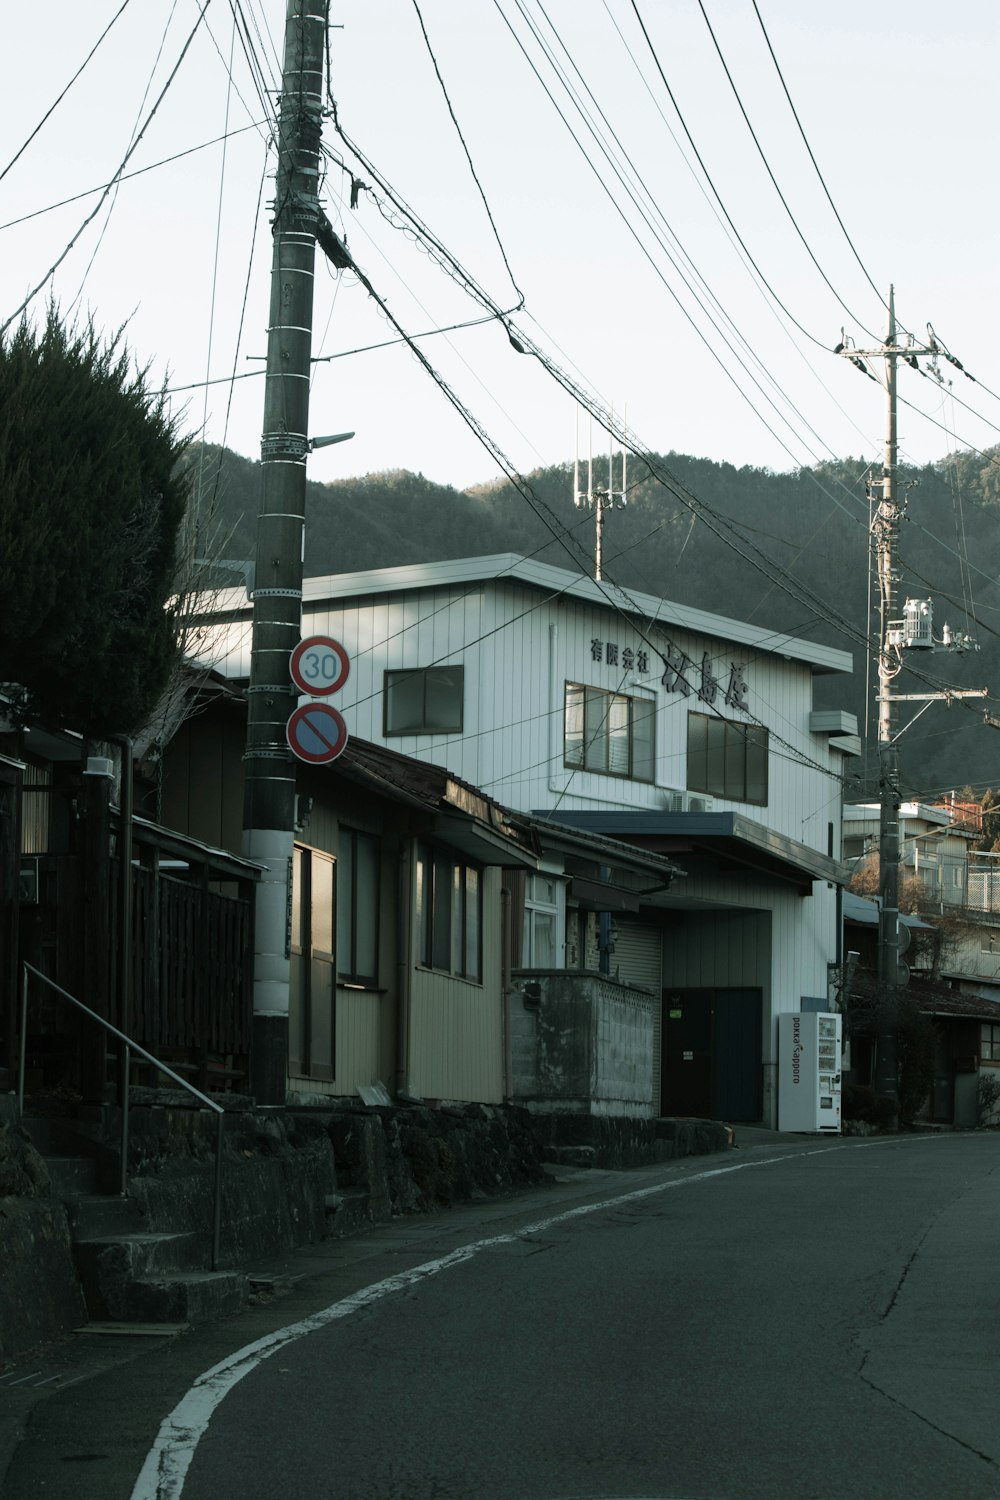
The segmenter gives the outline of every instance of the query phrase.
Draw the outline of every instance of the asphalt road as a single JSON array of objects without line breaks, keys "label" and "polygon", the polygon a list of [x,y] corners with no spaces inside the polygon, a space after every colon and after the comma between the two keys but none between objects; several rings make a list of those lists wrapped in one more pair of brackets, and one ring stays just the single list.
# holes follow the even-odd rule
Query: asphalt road
[{"label": "asphalt road", "polygon": [[295,1261],[316,1271],[285,1297],[237,1319],[164,1343],[49,1398],[37,1408],[4,1482],[4,1500],[276,1500],[627,1500],[835,1500],[995,1500],[1000,1497],[999,1134],[976,1134],[865,1141],[795,1141],[638,1172],[590,1174],[543,1193],[385,1230]]}]

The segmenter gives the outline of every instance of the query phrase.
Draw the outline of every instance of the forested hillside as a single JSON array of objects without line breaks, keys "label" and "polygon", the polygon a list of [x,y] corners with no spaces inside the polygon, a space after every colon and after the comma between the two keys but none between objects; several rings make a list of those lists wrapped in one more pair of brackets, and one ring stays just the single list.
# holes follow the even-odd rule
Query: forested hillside
[{"label": "forested hillside", "polygon": [[[504,480],[460,491],[408,472],[383,473],[307,487],[306,575],[506,551],[532,554],[560,566],[581,568],[581,552],[593,555],[593,517],[572,504],[572,464],[537,471],[528,477],[533,494],[576,542],[557,541],[529,503]],[[955,629],[971,629],[982,647],[979,653],[922,655],[918,666],[945,686],[987,686],[1000,699],[998,572],[1000,568],[1000,454],[951,456],[947,461],[900,473],[909,499],[899,547],[900,596],[933,597],[936,636],[946,621]],[[779,474],[670,453],[662,461],[683,485],[714,511],[736,520],[744,537],[804,585],[812,597],[859,629],[872,624],[868,584],[868,509],[865,462],[848,459],[814,469]],[[627,508],[607,514],[604,572],[623,585],[853,650],[855,678],[845,683],[819,678],[817,704],[851,708],[864,732],[867,670],[863,652],[851,639],[773,585],[743,553],[726,545],[638,461],[630,466]],[[901,741],[902,776],[908,792],[1000,782],[1000,734],[982,724],[982,702],[931,707]],[[195,449],[187,461],[202,465],[201,507],[226,556],[252,558],[259,465],[225,451]],[[898,691],[922,691],[926,685],[905,674],[897,682]],[[902,721],[920,705],[905,705]]]}]

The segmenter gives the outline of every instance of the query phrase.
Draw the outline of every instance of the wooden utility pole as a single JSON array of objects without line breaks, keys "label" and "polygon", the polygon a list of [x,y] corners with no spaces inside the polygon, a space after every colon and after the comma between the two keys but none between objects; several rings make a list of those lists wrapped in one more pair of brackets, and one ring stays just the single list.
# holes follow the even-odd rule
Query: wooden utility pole
[{"label": "wooden utility pole", "polygon": [[261,485],[253,598],[252,646],[246,746],[243,853],[267,867],[257,891],[253,996],[252,1087],[259,1104],[282,1105],[286,1097],[289,996],[289,922],[296,785],[295,766],[284,731],[296,694],[289,674],[289,657],[301,634],[304,520],[315,251],[320,218],[318,192],[328,0],[287,0],[273,231],[273,248],[261,460]]}]

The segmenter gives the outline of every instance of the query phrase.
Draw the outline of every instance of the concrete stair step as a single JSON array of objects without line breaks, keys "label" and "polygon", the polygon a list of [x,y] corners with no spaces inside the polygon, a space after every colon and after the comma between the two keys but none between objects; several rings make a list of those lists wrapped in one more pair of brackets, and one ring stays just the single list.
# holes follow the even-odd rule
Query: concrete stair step
[{"label": "concrete stair step", "polygon": [[96,1146],[102,1138],[101,1118],[40,1116],[25,1114],[20,1123],[37,1150],[43,1154],[85,1154],[88,1147]]},{"label": "concrete stair step", "polygon": [[70,1199],[65,1205],[72,1238],[84,1240],[103,1238],[107,1239],[142,1232],[146,1222],[135,1200],[117,1195],[94,1195],[84,1194]]},{"label": "concrete stair step", "polygon": [[218,1272],[193,1272],[132,1282],[128,1290],[125,1315],[128,1319],[151,1323],[155,1322],[200,1324],[231,1315],[241,1310],[250,1296],[249,1278],[242,1272],[222,1271]]},{"label": "concrete stair step", "polygon": [[122,1319],[132,1316],[128,1311],[133,1284],[149,1280],[156,1281],[202,1268],[204,1261],[204,1245],[200,1236],[193,1233],[152,1233],[139,1231],[116,1235],[73,1239],[73,1253],[87,1305],[92,1317]]},{"label": "concrete stair step", "polygon": [[60,1199],[71,1199],[78,1196],[93,1194],[97,1183],[97,1164],[93,1159],[81,1156],[66,1156],[45,1154],[43,1158],[49,1174],[52,1191]]}]

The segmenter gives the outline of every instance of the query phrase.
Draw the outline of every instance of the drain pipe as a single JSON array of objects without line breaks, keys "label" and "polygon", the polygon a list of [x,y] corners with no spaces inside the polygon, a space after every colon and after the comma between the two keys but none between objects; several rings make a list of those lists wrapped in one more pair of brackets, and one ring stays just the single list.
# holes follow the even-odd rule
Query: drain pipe
[{"label": "drain pipe", "polygon": [[398,873],[397,912],[397,1005],[396,1028],[395,1083],[394,1092],[397,1098],[408,1091],[409,1031],[412,958],[413,905],[411,899],[411,882],[410,878],[412,839],[403,839],[400,847]]},{"label": "drain pipe", "polygon": [[109,736],[109,741],[121,749],[121,771],[119,801],[118,959],[119,1020],[122,1030],[130,1031],[131,970],[132,954],[132,888],[133,822],[134,804],[133,781],[134,759],[132,738],[121,736]]},{"label": "drain pipe", "polygon": [[512,1038],[511,1034],[512,1016],[512,893],[508,885],[501,886],[501,973],[504,1049],[504,1095],[506,1103],[510,1103],[513,1097],[512,1051]]}]

